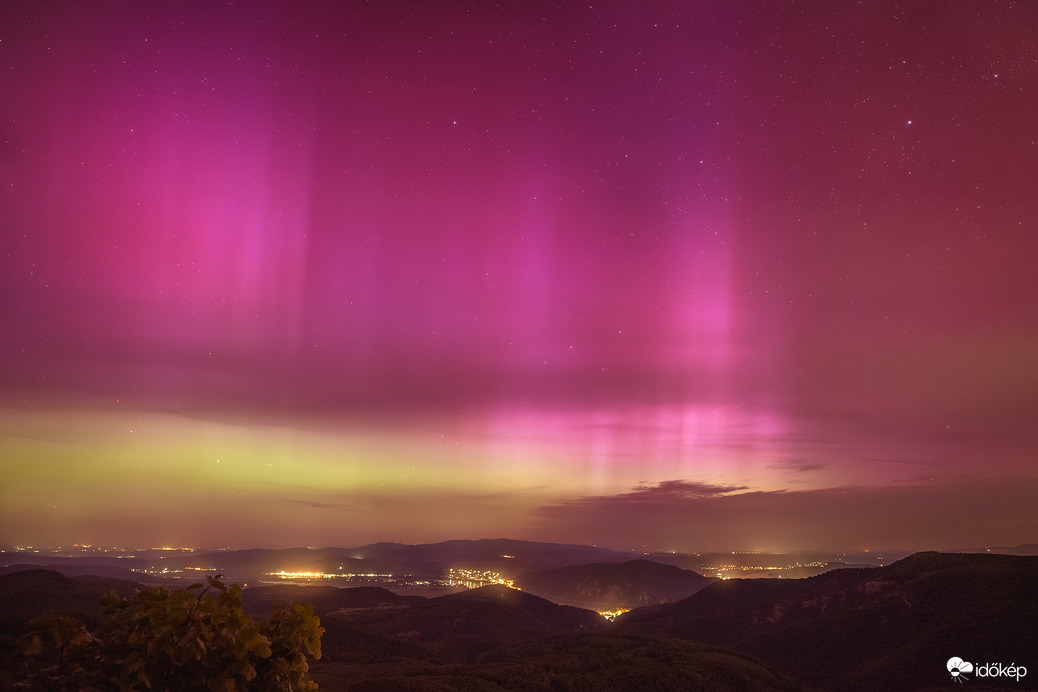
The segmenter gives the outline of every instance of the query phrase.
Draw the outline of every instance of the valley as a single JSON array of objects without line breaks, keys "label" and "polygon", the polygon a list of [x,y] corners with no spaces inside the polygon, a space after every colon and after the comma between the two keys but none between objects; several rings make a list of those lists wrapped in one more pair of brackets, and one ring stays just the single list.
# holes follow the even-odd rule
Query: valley
[{"label": "valley", "polygon": [[[136,570],[148,559],[171,567],[166,583],[174,585],[196,572],[186,568],[211,560],[254,579],[240,594],[245,613],[261,618],[283,603],[310,603],[324,628],[321,659],[311,662],[312,678],[325,690],[565,689],[904,690],[939,688],[951,680],[944,664],[954,655],[1036,670],[1038,557],[979,553],[917,553],[881,567],[837,568],[808,578],[723,579],[648,559],[566,564],[569,560],[605,557],[604,551],[583,546],[491,541],[459,541],[431,546],[382,545],[352,550],[233,551],[118,558],[130,575],[159,576]],[[131,595],[145,581],[83,574],[91,557],[74,555],[54,563],[58,568],[6,566],[0,580],[2,635],[9,644],[32,617],[56,609],[89,620],[100,617],[99,599],[106,590]],[[299,571],[276,578],[263,571],[294,558]],[[1034,689],[1038,674],[1012,681],[1012,689]],[[454,584],[436,572],[446,564],[469,565],[453,568]],[[336,560],[352,560],[349,575],[338,576]],[[971,688],[980,689],[992,681],[971,680]],[[362,562],[385,572],[356,570]]]}]

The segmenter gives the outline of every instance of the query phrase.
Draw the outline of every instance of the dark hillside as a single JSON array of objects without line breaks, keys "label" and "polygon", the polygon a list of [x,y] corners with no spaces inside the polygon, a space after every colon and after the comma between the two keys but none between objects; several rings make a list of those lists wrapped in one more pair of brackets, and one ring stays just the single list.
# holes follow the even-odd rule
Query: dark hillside
[{"label": "dark hillside", "polygon": [[[952,655],[976,662],[1037,663],[1038,637],[1038,557],[920,553],[886,567],[836,571],[803,580],[731,580],[718,582],[682,602],[632,611],[617,622],[618,631],[688,638],[729,647],[766,661],[799,680],[825,688],[905,690],[944,684],[949,678],[944,664]],[[1038,675],[1014,684],[1018,690],[1038,686]]]},{"label": "dark hillside", "polygon": [[523,573],[516,578],[516,584],[525,591],[544,597],[554,602],[602,611],[678,601],[698,592],[717,579],[705,577],[695,572],[646,560],[635,560],[622,563],[597,563],[564,567],[550,571]]},{"label": "dark hillside", "polygon": [[190,558],[193,563],[205,566],[209,571],[221,573],[232,578],[237,578],[242,575],[255,575],[272,573],[282,570],[320,572],[357,572],[362,573],[379,571],[380,566],[371,562],[350,557],[344,549],[330,548],[315,549],[307,548],[291,548],[287,549],[256,549],[225,551],[197,555]]},{"label": "dark hillside", "polygon": [[543,692],[566,690],[574,692],[679,692],[685,690],[708,692],[798,692],[804,689],[788,677],[743,655],[695,642],[592,634],[569,634],[517,644],[489,652],[473,663],[449,664],[418,660],[400,660],[363,665],[344,663],[322,663],[314,668],[314,676],[324,690],[349,690],[353,692],[376,692],[406,690],[413,692],[461,690]]},{"label": "dark hillside", "polygon": [[329,613],[324,617],[330,622],[341,618],[355,625],[405,641],[436,644],[438,648],[465,659],[500,646],[577,630],[590,630],[605,624],[604,619],[594,612],[556,604],[505,586],[489,586],[409,604],[345,610]]},{"label": "dark hillside", "polygon": [[132,595],[141,585],[135,582],[88,575],[69,577],[51,570],[33,568],[0,576],[0,618],[7,624],[22,622],[33,617],[53,612],[69,613],[88,619],[97,619],[103,611],[99,600],[107,592],[114,591],[124,596]]},{"label": "dark hillside", "polygon": [[435,578],[441,577],[451,568],[485,569],[498,571],[509,577],[522,572],[549,570],[564,566],[600,562],[622,562],[629,559],[629,554],[590,546],[534,542],[505,539],[482,539],[478,540],[453,540],[433,544],[411,545],[392,543],[378,543],[351,549],[346,554],[380,564],[393,567],[395,573],[425,574]]},{"label": "dark hillside", "polygon": [[402,596],[379,587],[362,587],[342,588],[324,585],[309,586],[285,584],[250,587],[243,590],[241,597],[244,609],[252,616],[267,617],[275,606],[299,602],[313,604],[315,614],[322,616],[330,612],[346,609],[362,609],[393,605],[403,605],[424,602],[425,598],[418,596]]},{"label": "dark hillside", "polygon": [[[68,559],[58,560],[46,555],[47,560],[36,563],[17,564],[0,567],[0,575],[35,569],[43,569],[60,573],[68,577],[89,576],[131,581],[135,582],[143,576],[123,566],[108,564],[100,564],[103,560],[86,560]],[[103,563],[111,563],[113,560],[104,560]]]}]

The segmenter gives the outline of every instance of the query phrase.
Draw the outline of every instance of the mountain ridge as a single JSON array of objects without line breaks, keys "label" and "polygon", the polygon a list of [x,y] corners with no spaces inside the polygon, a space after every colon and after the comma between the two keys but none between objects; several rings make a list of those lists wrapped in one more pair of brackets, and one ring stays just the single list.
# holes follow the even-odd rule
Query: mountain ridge
[{"label": "mountain ridge", "polygon": [[827,689],[914,689],[940,684],[948,679],[944,665],[950,656],[969,656],[978,660],[1031,661],[1038,650],[1038,593],[1038,557],[945,553],[917,553],[884,567],[841,569],[800,580],[728,580],[717,582],[680,602],[637,609],[618,618],[616,632],[696,640],[739,651],[779,668],[796,679]]}]

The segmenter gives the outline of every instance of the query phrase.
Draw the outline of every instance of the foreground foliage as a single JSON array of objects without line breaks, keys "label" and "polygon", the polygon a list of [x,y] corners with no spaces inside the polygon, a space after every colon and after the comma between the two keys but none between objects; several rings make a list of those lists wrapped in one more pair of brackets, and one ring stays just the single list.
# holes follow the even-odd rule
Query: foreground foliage
[{"label": "foreground foliage", "polygon": [[278,606],[267,620],[255,620],[243,612],[238,585],[226,586],[217,577],[208,577],[208,585],[196,584],[181,590],[162,586],[144,589],[128,600],[113,593],[103,599],[104,615],[94,628],[70,615],[50,616],[31,622],[19,642],[12,683],[13,689],[96,690],[209,690],[213,692],[317,690],[317,684],[310,679],[307,657],[320,659],[322,627],[311,605]]}]

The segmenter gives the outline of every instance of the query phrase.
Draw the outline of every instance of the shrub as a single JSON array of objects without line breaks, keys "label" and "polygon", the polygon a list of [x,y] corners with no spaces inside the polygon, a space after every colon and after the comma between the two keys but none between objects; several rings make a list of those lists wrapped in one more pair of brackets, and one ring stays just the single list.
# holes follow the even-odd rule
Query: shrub
[{"label": "shrub", "polygon": [[295,604],[277,608],[267,620],[255,620],[243,612],[239,585],[224,585],[216,575],[207,578],[209,585],[195,584],[184,589],[170,589],[164,586],[142,589],[130,600],[111,593],[103,598],[104,615],[95,629],[65,614],[31,622],[19,643],[19,663],[14,688],[72,690],[209,690],[213,692],[317,690],[317,685],[309,678],[307,656],[320,659],[320,640],[323,630],[310,605]]}]

